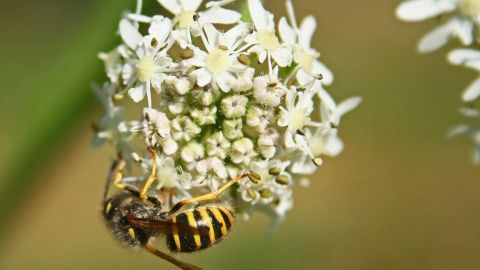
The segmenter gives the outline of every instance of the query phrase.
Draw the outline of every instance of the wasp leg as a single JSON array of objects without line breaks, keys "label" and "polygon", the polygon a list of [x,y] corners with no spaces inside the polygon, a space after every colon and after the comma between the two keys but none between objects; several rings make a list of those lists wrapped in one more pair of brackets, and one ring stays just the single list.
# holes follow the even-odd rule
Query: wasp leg
[{"label": "wasp leg", "polygon": [[170,211],[169,210],[169,215],[171,215],[178,211],[183,207],[187,205],[198,203],[204,201],[217,199],[220,195],[233,185],[249,175],[250,174],[246,173],[232,179],[226,184],[222,187],[216,191],[214,192],[189,199],[183,200],[174,205]]},{"label": "wasp leg", "polygon": [[156,150],[151,147],[148,147],[147,149],[150,153],[152,157],[152,164],[151,173],[144,186],[142,189],[139,197],[143,200],[147,200],[149,198],[148,197],[147,193],[149,189],[153,184],[156,179],[157,159],[157,155]]},{"label": "wasp leg", "polygon": [[198,267],[179,260],[161,251],[149,244],[148,244],[144,246],[144,249],[153,254],[171,263],[179,268],[183,270],[202,270],[202,269]]},{"label": "wasp leg", "polygon": [[115,187],[120,189],[124,189],[125,187],[121,182],[121,181],[123,177],[123,172],[126,166],[126,163],[122,157],[122,156],[119,152],[118,157],[118,159],[114,161],[112,165],[105,184],[104,193],[104,201],[106,201],[111,183],[113,182]]},{"label": "wasp leg", "polygon": [[114,181],[113,182],[114,186],[119,189],[125,189],[125,185],[120,181],[123,179],[124,171],[126,164],[125,160],[122,158],[121,158],[117,161],[117,165],[115,169]]}]

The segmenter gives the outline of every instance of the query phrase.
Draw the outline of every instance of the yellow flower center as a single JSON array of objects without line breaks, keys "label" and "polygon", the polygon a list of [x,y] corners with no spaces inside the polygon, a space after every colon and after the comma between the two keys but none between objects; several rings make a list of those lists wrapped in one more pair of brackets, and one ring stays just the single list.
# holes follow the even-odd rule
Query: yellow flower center
[{"label": "yellow flower center", "polygon": [[153,77],[155,72],[155,66],[153,58],[149,57],[145,57],[141,59],[140,59],[136,65],[137,76],[138,76],[139,81],[143,82],[147,82],[151,80],[152,80]]},{"label": "yellow flower center", "polygon": [[279,40],[277,36],[276,36],[274,32],[266,30],[259,30],[257,33],[257,39],[260,45],[264,47],[266,49],[270,51],[274,51],[278,49],[280,46]]},{"label": "yellow flower center", "polygon": [[228,52],[224,50],[220,49],[215,49],[209,53],[206,58],[206,68],[211,72],[215,74],[217,74],[221,73],[225,71],[230,67],[231,63]]},{"label": "yellow flower center", "polygon": [[175,21],[178,25],[178,27],[182,29],[192,27],[194,23],[194,18],[195,12],[191,11],[183,11],[177,15],[175,19]]},{"label": "yellow flower center", "polygon": [[462,13],[469,16],[479,16],[480,14],[480,0],[459,0],[459,6]]},{"label": "yellow flower center", "polygon": [[289,125],[288,127],[291,132],[295,132],[302,129],[305,125],[307,120],[307,118],[305,114],[301,109],[296,108],[290,112],[289,117]]},{"label": "yellow flower center", "polygon": [[296,53],[295,54],[295,62],[299,64],[304,70],[310,73],[312,72],[314,60],[315,60],[315,57],[308,53],[306,50],[302,49],[298,49]]}]

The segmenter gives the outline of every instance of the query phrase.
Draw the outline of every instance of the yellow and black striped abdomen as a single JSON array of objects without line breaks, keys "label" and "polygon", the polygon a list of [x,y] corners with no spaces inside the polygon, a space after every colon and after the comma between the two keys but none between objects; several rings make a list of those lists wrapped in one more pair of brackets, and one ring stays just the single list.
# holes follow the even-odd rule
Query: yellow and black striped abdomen
[{"label": "yellow and black striped abdomen", "polygon": [[221,240],[225,236],[229,233],[234,221],[233,213],[228,207],[212,205],[214,206],[204,206],[182,212],[174,216],[172,219],[174,223],[187,225],[194,228],[204,228],[208,229],[208,233],[199,233],[176,231],[172,234],[167,234],[167,246],[171,251],[180,252],[192,252],[210,247]]}]

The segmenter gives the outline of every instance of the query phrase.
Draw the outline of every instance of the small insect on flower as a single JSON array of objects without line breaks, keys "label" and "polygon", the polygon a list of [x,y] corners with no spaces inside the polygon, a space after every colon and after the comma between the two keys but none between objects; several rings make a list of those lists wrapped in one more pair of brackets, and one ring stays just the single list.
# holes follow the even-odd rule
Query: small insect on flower
[{"label": "small insect on flower", "polygon": [[[134,248],[143,248],[147,251],[173,264],[182,269],[191,270],[200,268],[181,261],[157,249],[154,244],[155,240],[160,236],[165,236],[168,249],[173,252],[189,253],[208,248],[216,244],[229,234],[235,221],[233,208],[226,204],[202,204],[206,202],[218,199],[224,192],[244,178],[248,178],[257,182],[261,180],[260,176],[253,172],[242,174],[233,179],[229,180],[226,184],[216,191],[196,197],[180,201],[167,211],[162,210],[163,206],[159,198],[149,194],[149,190],[156,176],[157,165],[152,166],[150,175],[144,187],[140,190],[137,186],[121,184],[126,163],[121,156],[114,163],[106,184],[103,202],[103,215],[114,236],[124,245]],[[112,183],[119,191],[112,196],[108,197],[109,188]],[[152,154],[152,160],[156,161],[157,153],[155,149],[149,147],[148,151]]]}]

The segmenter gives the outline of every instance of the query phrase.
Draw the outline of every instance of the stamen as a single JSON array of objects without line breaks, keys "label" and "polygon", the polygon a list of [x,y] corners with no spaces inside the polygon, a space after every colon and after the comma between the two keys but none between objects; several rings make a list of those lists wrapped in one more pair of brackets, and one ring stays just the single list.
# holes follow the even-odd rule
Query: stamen
[{"label": "stamen", "polygon": [[277,176],[275,180],[277,184],[283,185],[287,185],[289,184],[289,180],[287,176],[283,175],[278,175],[280,176]]},{"label": "stamen", "polygon": [[261,182],[261,177],[258,173],[251,171],[250,172],[248,175],[249,180],[255,184],[258,184],[260,180]]},{"label": "stamen", "polygon": [[260,192],[261,197],[265,199],[270,199],[273,195],[272,191],[269,189],[262,189]]},{"label": "stamen", "polygon": [[281,173],[281,169],[276,167],[274,168],[269,169],[269,174],[272,175],[276,176],[280,174]]}]

